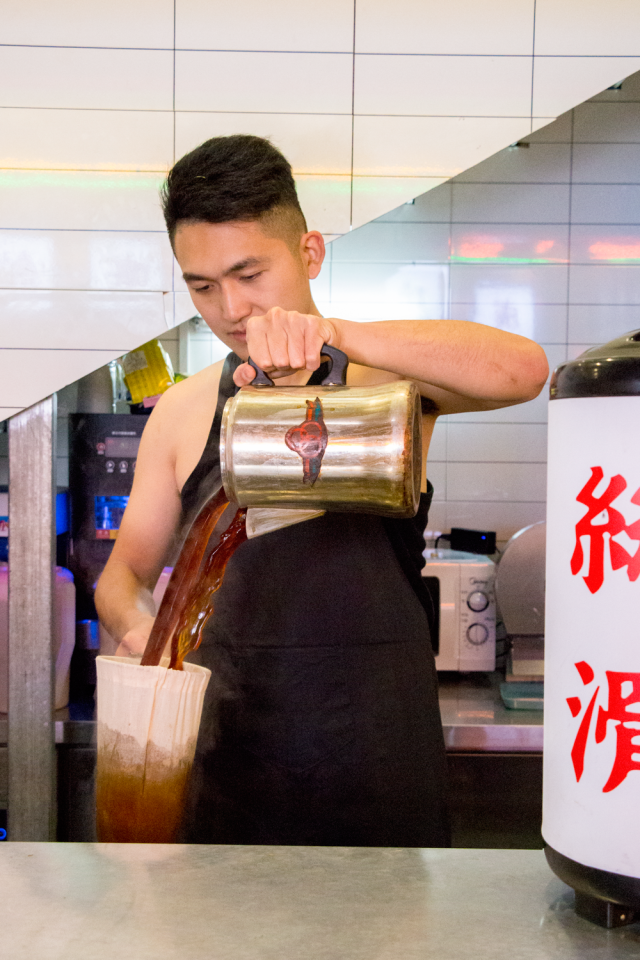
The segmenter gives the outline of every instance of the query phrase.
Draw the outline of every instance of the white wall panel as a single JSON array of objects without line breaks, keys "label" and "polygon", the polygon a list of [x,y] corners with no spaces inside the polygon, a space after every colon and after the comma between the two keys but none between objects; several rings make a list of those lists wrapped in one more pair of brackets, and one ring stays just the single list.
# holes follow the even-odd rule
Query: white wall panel
[{"label": "white wall panel", "polygon": [[96,0],[2,0],[2,43],[9,44],[159,48],[171,48],[173,44],[174,20],[174,0],[111,0],[107,3]]},{"label": "white wall panel", "polygon": [[390,4],[381,0],[357,0],[356,46],[357,52],[371,52],[437,54],[528,54],[532,53],[534,4],[533,0],[474,0],[473,4],[465,0],[407,0],[400,3]]},{"label": "white wall panel", "polygon": [[475,500],[491,502],[502,501],[512,501],[546,502],[546,463],[501,463],[453,462],[449,461],[447,465],[447,500]]},{"label": "white wall panel", "polygon": [[33,348],[21,350],[7,349],[0,347],[0,408],[17,404],[22,408],[27,407],[107,363],[119,355],[120,351],[69,349],[43,349]]},{"label": "white wall panel", "polygon": [[353,177],[351,227],[356,228],[369,222],[402,204],[408,202],[445,182],[443,178],[425,177]]},{"label": "white wall panel", "polygon": [[628,184],[577,184],[572,187],[572,218],[575,223],[639,225],[640,221],[640,184],[626,183]]},{"label": "white wall panel", "polygon": [[[547,422],[548,398],[547,390],[543,390],[541,394],[532,401],[491,411],[474,411],[455,415],[455,422],[460,423],[502,423],[509,424],[534,423],[538,424]],[[451,315],[455,315],[453,309]]]},{"label": "white wall panel", "polygon": [[[640,99],[636,102],[590,102],[582,104],[574,112],[574,128],[573,135],[575,143],[607,143],[611,144],[624,143],[640,143]],[[635,180],[635,174],[631,179]]]},{"label": "white wall panel", "polygon": [[349,230],[350,222],[350,203],[351,181],[349,176],[332,177],[328,176],[310,176],[298,175],[295,180],[301,206],[306,218],[308,227],[324,233],[343,233]]},{"label": "white wall panel", "polygon": [[354,233],[341,239],[340,243],[335,245],[332,251],[332,262],[334,266],[347,262],[379,262],[391,264],[396,261],[405,264],[419,266],[419,261],[445,263],[449,260],[450,249],[449,245],[450,229],[449,224],[432,224],[427,231],[421,223],[400,223],[378,222],[370,224],[362,234]]},{"label": "white wall panel", "polygon": [[[640,328],[640,312],[637,305],[593,304],[586,304],[570,303],[568,311],[568,343],[603,343],[632,330]],[[579,296],[579,291],[574,291],[574,295]]]},{"label": "white wall panel", "polygon": [[[536,0],[536,53],[550,55],[636,56],[638,52],[638,38],[640,34],[640,5],[634,0],[608,0],[601,2],[576,3],[576,0]],[[620,76],[627,76],[637,68],[633,68]]]},{"label": "white wall panel", "polygon": [[232,4],[214,3],[209,0],[176,0],[176,44],[178,48],[225,50],[330,51],[351,51],[353,42],[353,25],[354,5],[352,0],[325,0],[317,4],[302,4],[297,0],[269,0],[268,5],[262,0],[246,0],[240,8]]},{"label": "white wall panel", "polygon": [[[568,222],[560,223],[548,222],[530,223],[525,218],[519,223],[514,219],[512,223],[493,223],[490,218],[483,222],[477,219],[477,212],[464,206],[458,197],[459,219],[465,218],[463,222],[453,222],[451,226],[451,259],[458,262],[494,265],[498,263],[532,265],[563,263],[568,260],[569,228]],[[508,211],[503,206],[503,211],[508,216]],[[476,213],[475,222],[470,217]],[[528,185],[522,185],[525,192]],[[471,222],[466,222],[467,216]]]},{"label": "white wall panel", "polygon": [[77,229],[155,230],[164,232],[165,227],[159,200],[159,189],[163,178],[160,174],[150,173],[44,170],[0,170],[0,228]]},{"label": "white wall panel", "polygon": [[[419,315],[437,316],[447,309],[450,267],[447,263],[431,264],[368,262],[361,263],[349,262],[338,263],[334,261],[331,266],[331,301],[341,303],[341,307],[351,304],[364,311],[358,315],[362,318],[381,319],[393,319],[394,314],[404,318],[413,315],[416,311],[408,312],[412,304],[421,309]],[[379,304],[380,312],[376,314],[371,309]],[[339,246],[343,238],[333,246]]]},{"label": "white wall panel", "polygon": [[598,304],[640,304],[640,262],[636,265],[608,264],[604,262],[599,264],[583,265],[572,265],[570,271],[570,292],[572,302]]},{"label": "white wall panel", "polygon": [[173,115],[169,112],[21,109],[0,109],[0,166],[7,168],[133,170],[166,171],[173,161]]},{"label": "white wall panel", "polygon": [[[511,147],[464,171],[456,177],[456,183],[474,182],[485,183],[545,183],[556,180],[568,181],[570,172],[571,152],[569,143],[542,143],[534,142],[525,147]],[[575,151],[573,159],[575,170]]]},{"label": "white wall panel", "polygon": [[568,144],[572,142],[573,117],[574,113],[572,110],[561,114],[556,118],[551,117],[545,118],[532,117],[532,134],[525,139],[531,144],[554,143],[561,143]]},{"label": "white wall panel", "polygon": [[580,103],[602,89],[618,82],[640,69],[640,57],[548,57],[536,56],[535,61],[533,93],[533,116],[557,115]]},{"label": "white wall panel", "polygon": [[352,119],[350,115],[311,114],[176,112],[176,156],[180,157],[211,137],[238,134],[250,134],[269,138],[285,155],[293,167],[294,173],[311,174],[351,174]]},{"label": "white wall panel", "polygon": [[455,182],[453,193],[453,219],[459,221],[463,215],[466,222],[495,223],[507,222],[526,223],[567,223],[569,214],[569,184],[480,184]]},{"label": "white wall panel", "polygon": [[398,175],[415,177],[420,176],[451,177],[507,145],[526,135],[530,128],[529,120],[520,118],[434,117],[355,116],[354,128],[354,175],[383,176]]},{"label": "white wall panel", "polygon": [[177,51],[176,56],[175,100],[177,110],[205,110],[238,112],[351,113],[352,95],[352,56],[344,54],[213,52]]},{"label": "white wall panel", "polygon": [[531,57],[492,56],[421,56],[357,55],[355,67],[355,111],[359,114],[474,116],[531,116]]},{"label": "white wall panel", "polygon": [[39,107],[103,109],[171,110],[173,98],[173,51],[18,47],[0,47],[0,105],[4,107]]},{"label": "white wall panel", "polygon": [[497,289],[490,286],[479,288],[476,292],[476,300],[462,303],[453,301],[450,306],[450,316],[455,319],[466,320],[521,333],[540,343],[550,344],[555,343],[562,344],[566,342],[567,328],[567,302],[544,304],[518,301],[508,286]]},{"label": "white wall panel", "polygon": [[427,192],[416,197],[414,202],[397,207],[378,219],[385,222],[419,222],[424,224],[439,222],[451,223],[451,182],[444,182],[436,189],[432,189]]},{"label": "white wall panel", "polygon": [[172,253],[166,233],[129,233],[89,231],[0,230],[0,288],[68,289],[97,290],[169,290],[172,284]]},{"label": "white wall panel", "polygon": [[448,427],[448,438],[447,457],[450,462],[461,461],[492,462],[496,463],[518,461],[524,463],[546,463],[547,453],[547,435],[546,426],[541,424],[515,424],[503,423],[499,424],[458,422],[456,417],[452,417]]},{"label": "white wall panel", "polygon": [[599,184],[640,182],[640,144],[603,143],[599,144],[586,144],[576,143],[573,147],[572,163],[574,184],[587,183],[595,183]]},{"label": "white wall panel", "polygon": [[451,268],[451,302],[495,303],[500,316],[510,317],[520,326],[534,312],[530,309],[536,304],[566,303],[568,267],[564,265],[546,265],[495,264],[488,260],[483,263],[452,263]]},{"label": "white wall panel", "polygon": [[[80,350],[87,349],[108,350],[117,356],[166,331],[161,293],[105,292],[42,290],[0,290],[0,347],[5,348],[38,347],[40,351],[52,350],[51,363],[55,366],[57,362],[57,351],[61,349]],[[29,360],[29,356],[18,353],[15,357],[17,363]],[[0,354],[5,364],[13,354]],[[27,381],[31,375],[28,369],[22,369]],[[106,362],[99,356],[97,366]]]}]

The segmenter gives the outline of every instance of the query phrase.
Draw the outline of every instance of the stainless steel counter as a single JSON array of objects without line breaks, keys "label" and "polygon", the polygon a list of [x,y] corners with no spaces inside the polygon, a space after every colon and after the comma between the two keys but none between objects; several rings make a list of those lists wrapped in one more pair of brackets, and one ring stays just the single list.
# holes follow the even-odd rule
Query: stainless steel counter
[{"label": "stainless steel counter", "polygon": [[640,957],[640,924],[608,932],[574,916],[572,892],[551,874],[540,851],[527,851],[171,846],[15,843],[0,845],[0,955],[15,960],[232,960],[550,960],[606,960]]},{"label": "stainless steel counter", "polygon": [[507,709],[500,698],[499,685],[503,678],[497,674],[475,674],[457,675],[448,674],[440,677],[440,707],[447,751],[462,751],[512,753],[534,753],[543,751],[543,711],[515,710]]}]

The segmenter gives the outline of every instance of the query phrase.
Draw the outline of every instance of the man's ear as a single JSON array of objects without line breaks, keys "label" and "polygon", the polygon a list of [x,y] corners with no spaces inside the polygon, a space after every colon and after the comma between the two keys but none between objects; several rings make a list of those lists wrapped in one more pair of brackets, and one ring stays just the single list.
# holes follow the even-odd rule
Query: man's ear
[{"label": "man's ear", "polygon": [[325,257],[326,250],[323,235],[317,231],[310,231],[302,236],[300,242],[300,248],[303,261],[307,267],[309,279],[315,279],[318,275]]}]

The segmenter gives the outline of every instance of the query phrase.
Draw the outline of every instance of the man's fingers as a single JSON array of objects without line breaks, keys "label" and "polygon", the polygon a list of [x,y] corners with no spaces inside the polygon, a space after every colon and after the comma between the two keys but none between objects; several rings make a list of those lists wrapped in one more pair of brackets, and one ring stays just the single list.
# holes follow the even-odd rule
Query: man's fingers
[{"label": "man's fingers", "polygon": [[256,374],[254,368],[248,363],[243,363],[237,367],[232,379],[236,385],[240,387],[251,384]]}]

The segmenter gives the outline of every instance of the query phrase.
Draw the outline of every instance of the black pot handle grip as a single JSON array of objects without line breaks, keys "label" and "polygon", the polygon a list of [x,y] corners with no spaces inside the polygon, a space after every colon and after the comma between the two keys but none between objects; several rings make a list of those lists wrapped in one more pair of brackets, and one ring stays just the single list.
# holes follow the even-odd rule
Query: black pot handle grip
[{"label": "black pot handle grip", "polygon": [[[328,357],[331,363],[330,369],[328,375],[322,380],[321,385],[324,386],[336,385],[345,386],[347,370],[349,359],[344,352],[328,344],[324,344],[321,351],[321,355]],[[252,386],[276,386],[274,382],[250,357],[247,362],[256,370],[256,375],[251,383]]]}]

